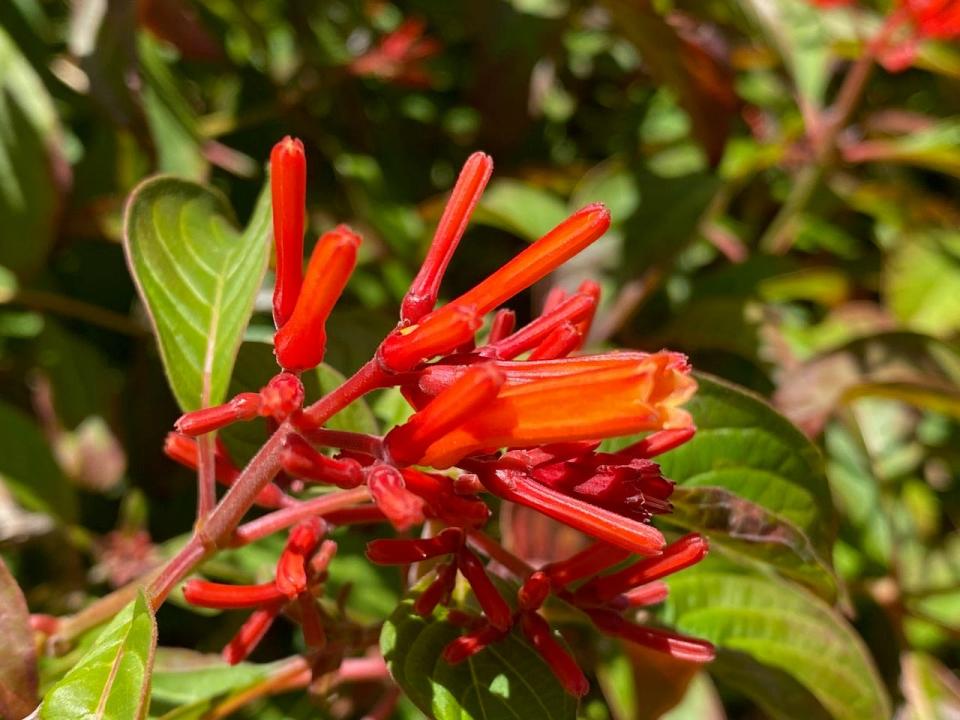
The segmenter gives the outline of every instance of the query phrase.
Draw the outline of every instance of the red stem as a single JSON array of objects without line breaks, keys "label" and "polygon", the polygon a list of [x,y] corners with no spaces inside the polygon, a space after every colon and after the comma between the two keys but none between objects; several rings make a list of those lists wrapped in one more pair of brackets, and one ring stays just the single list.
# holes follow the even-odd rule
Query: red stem
[{"label": "red stem", "polygon": [[371,497],[365,485],[349,490],[324,495],[265,515],[239,527],[234,531],[232,545],[237,546],[244,545],[289,527],[306,518],[322,516],[327,513],[352,507],[362,503]]}]

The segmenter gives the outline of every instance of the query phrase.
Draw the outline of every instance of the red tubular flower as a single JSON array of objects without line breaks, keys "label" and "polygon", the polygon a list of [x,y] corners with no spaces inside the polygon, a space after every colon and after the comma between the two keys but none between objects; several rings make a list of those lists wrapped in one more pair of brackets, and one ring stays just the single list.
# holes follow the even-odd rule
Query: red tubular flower
[{"label": "red tubular flower", "polygon": [[921,37],[934,39],[949,40],[960,36],[960,2],[956,0],[900,0],[901,6],[907,11],[915,25],[918,33]]},{"label": "red tubular flower", "polygon": [[577,293],[562,301],[551,311],[543,314],[518,331],[481,351],[482,355],[504,360],[509,360],[538,345],[556,329],[563,324],[580,321],[591,313],[596,304],[596,299],[586,294]]},{"label": "red tubular flower", "polygon": [[406,488],[424,501],[424,512],[426,516],[440,519],[448,524],[469,527],[480,527],[489,520],[490,510],[484,502],[474,497],[465,497],[457,493],[453,480],[447,476],[422,472],[413,468],[403,468],[401,472],[403,476]]},{"label": "red tubular flower", "polygon": [[304,280],[302,291],[290,318],[277,332],[274,339],[276,356],[280,365],[287,370],[301,371],[313,368],[322,361],[325,349],[325,322],[344,288],[355,264],[360,237],[343,224],[320,237],[312,254]]},{"label": "red tubular flower", "polygon": [[669,588],[664,582],[655,581],[635,588],[626,592],[623,596],[626,602],[629,607],[643,607],[660,603],[667,599],[669,592]]},{"label": "red tubular flower", "polygon": [[276,280],[273,297],[273,313],[276,327],[281,328],[292,314],[301,290],[302,279],[304,222],[306,189],[306,165],[304,149],[300,140],[288,136],[275,145],[271,153],[270,168],[274,234],[276,253]]},{"label": "red tubular flower", "polygon": [[458,564],[459,570],[469,583],[478,602],[490,624],[501,630],[508,630],[512,623],[512,613],[509,606],[489,578],[483,565],[477,556],[466,548],[461,548],[458,555]]},{"label": "red tubular flower", "polygon": [[715,647],[706,641],[663,630],[632,624],[613,611],[598,609],[586,609],[587,614],[598,628],[603,632],[650,648],[668,654],[677,659],[698,663],[712,662],[715,656]]},{"label": "red tubular flower", "polygon": [[307,589],[307,574],[306,570],[308,559],[317,547],[325,531],[325,523],[318,518],[309,518],[296,525],[290,532],[286,545],[279,558],[276,571],[276,587],[291,600]]},{"label": "red tubular flower", "polygon": [[475,152],[466,160],[442,215],[426,258],[405,296],[401,305],[401,319],[407,323],[415,323],[432,310],[436,303],[442,278],[465,231],[471,215],[479,200],[492,173],[493,163],[489,156],[481,152]]},{"label": "red tubular flower", "polygon": [[457,528],[446,528],[434,537],[418,539],[380,539],[371,541],[367,544],[366,553],[367,558],[375,563],[388,565],[399,564],[408,564],[418,562],[438,556],[457,552],[463,543],[463,532]]},{"label": "red tubular flower", "polygon": [[185,583],[183,590],[185,599],[191,604],[201,607],[217,609],[239,609],[252,608],[284,599],[283,595],[274,582],[255,585],[232,585],[211,582],[199,579],[190,579]]},{"label": "red tubular flower", "polygon": [[404,530],[423,521],[423,501],[418,497],[407,490],[402,476],[397,469],[387,465],[375,465],[367,469],[367,485],[376,504],[397,530]]},{"label": "red tubular flower", "polygon": [[362,506],[335,511],[324,515],[324,519],[332,526],[338,526],[387,522],[387,518],[382,511],[374,504]]},{"label": "red tubular flower", "polygon": [[512,333],[516,323],[516,314],[511,309],[502,309],[497,311],[493,318],[488,338],[487,340],[488,344],[494,344]]},{"label": "red tubular flower", "polygon": [[418,325],[396,331],[387,336],[378,350],[378,357],[385,368],[394,372],[406,372],[425,360],[452,351],[473,339],[475,333],[482,323],[482,318],[474,308],[448,305],[427,315]]},{"label": "red tubular flower", "polygon": [[[430,445],[418,462],[438,468],[448,467],[469,454],[505,447],[525,447],[587,439],[600,439],[665,428],[690,426],[690,415],[677,407],[694,393],[696,385],[685,362],[681,365],[674,353],[658,353],[634,362],[623,363],[614,358],[598,364],[605,369],[584,373],[576,372],[514,385],[509,374],[496,398],[462,424]],[[542,366],[566,361],[543,361],[535,364]],[[577,368],[578,358],[570,361],[568,367]]]},{"label": "red tubular flower", "polygon": [[265,605],[254,611],[224,649],[222,653],[223,658],[229,665],[235,665],[244,660],[255,649],[279,614],[285,604],[285,599]]},{"label": "red tubular flower", "polygon": [[428,87],[432,81],[430,74],[423,65],[424,60],[438,53],[442,46],[434,38],[424,37],[425,23],[416,17],[406,20],[396,29],[385,36],[378,46],[352,61],[348,67],[352,74],[360,76],[371,76],[415,87]]},{"label": "red tubular flower", "polygon": [[518,605],[522,611],[533,611],[537,610],[542,606],[550,592],[551,586],[551,581],[547,573],[540,571],[536,571],[528,577],[518,591]]},{"label": "red tubular flower", "polygon": [[332,484],[345,489],[353,488],[363,484],[363,469],[359,462],[350,458],[336,459],[325,456],[314,448],[299,435],[291,434],[285,438],[281,458],[281,464],[285,472],[296,477],[311,481]]},{"label": "red tubular flower", "polygon": [[603,542],[594,542],[588,547],[567,559],[549,564],[543,568],[554,585],[562,587],[605,570],[626,560],[630,555],[630,551],[618,546]]},{"label": "red tubular flower", "polygon": [[469,417],[493,400],[503,382],[503,375],[490,363],[483,363],[470,368],[443,392],[439,394],[422,410],[414,414],[405,424],[395,427],[385,437],[384,444],[393,461],[402,465],[411,465],[416,463],[431,444],[460,425]]},{"label": "red tubular flower", "polygon": [[181,416],[174,424],[176,430],[188,436],[198,436],[219,429],[236,421],[249,420],[258,416],[261,408],[261,399],[258,393],[240,393],[225,404],[189,412]]},{"label": "red tubular flower", "polygon": [[547,663],[566,691],[577,698],[583,697],[589,690],[589,683],[582,671],[568,652],[556,641],[546,621],[538,614],[534,612],[523,612],[521,618],[521,628],[536,650]]},{"label": "red tubular flower", "polygon": [[478,653],[490,645],[495,643],[505,637],[507,632],[488,623],[482,625],[466,634],[457,638],[448,644],[441,653],[441,657],[448,663],[452,665],[459,663]]},{"label": "red tubular flower", "polygon": [[697,563],[705,557],[708,551],[708,541],[698,534],[690,534],[666,547],[660,556],[639,561],[613,574],[594,578],[578,588],[573,597],[579,603],[601,605],[624,593],[644,584],[657,580]]},{"label": "red tubular flower", "polygon": [[588,296],[594,298],[594,305],[586,317],[579,322],[578,329],[583,339],[586,338],[588,334],[599,305],[601,293],[600,285],[594,281],[590,280],[584,280],[579,287],[577,292]]},{"label": "red tubular flower", "polygon": [[480,479],[490,491],[502,498],[528,507],[596,538],[638,554],[650,556],[659,554],[665,545],[664,537],[656,528],[554,490],[531,479],[523,471],[497,470],[481,474]]},{"label": "red tubular flower", "polygon": [[566,322],[555,329],[537,346],[530,352],[529,359],[533,361],[563,358],[580,347],[583,341],[583,335],[573,323]]},{"label": "red tubular flower", "polygon": [[696,432],[696,428],[692,426],[658,431],[637,442],[619,450],[617,454],[623,457],[632,458],[652,458],[675,448],[691,439]]},{"label": "red tubular flower", "polygon": [[457,559],[453,557],[453,560],[437,569],[437,576],[420,595],[415,602],[413,608],[416,613],[425,617],[431,615],[438,604],[447,599],[454,588],[458,569]]},{"label": "red tubular flower", "polygon": [[541,309],[541,315],[547,314],[551,312],[561,303],[567,298],[568,292],[558,285],[551,288],[549,292],[548,292]]},{"label": "red tubular flower", "polygon": [[303,385],[298,377],[292,373],[282,372],[273,377],[259,393],[261,401],[260,414],[274,419],[281,422],[301,407],[305,396]]}]

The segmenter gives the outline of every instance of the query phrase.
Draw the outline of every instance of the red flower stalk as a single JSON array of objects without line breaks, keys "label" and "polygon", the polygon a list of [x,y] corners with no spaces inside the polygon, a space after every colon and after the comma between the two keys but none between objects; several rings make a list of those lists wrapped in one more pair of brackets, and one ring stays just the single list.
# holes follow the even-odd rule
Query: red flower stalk
[{"label": "red flower stalk", "polygon": [[458,555],[458,564],[459,570],[469,583],[478,602],[490,624],[501,630],[508,630],[512,623],[512,613],[510,607],[500,594],[488,576],[483,565],[477,556],[466,548],[461,548]]},{"label": "red flower stalk", "polygon": [[630,556],[630,551],[619,546],[600,541],[594,543],[567,559],[550,564],[542,568],[548,575],[555,586],[562,587],[601,572],[622,562]]},{"label": "red flower stalk", "polygon": [[344,489],[349,489],[363,484],[363,469],[358,461],[348,458],[338,459],[327,457],[318,451],[299,435],[291,434],[284,439],[284,446],[281,456],[281,464],[285,472],[293,476],[314,482],[333,484]]},{"label": "red flower stalk", "polygon": [[[448,467],[468,455],[503,447],[526,447],[586,439],[601,439],[668,427],[681,427],[691,424],[689,415],[677,407],[692,395],[696,387],[686,365],[679,366],[673,353],[657,353],[637,362],[624,363],[612,358],[605,368],[594,372],[567,374],[520,384],[513,384],[509,374],[497,397],[459,426],[431,444],[418,462],[438,468]],[[569,361],[540,361],[538,365],[569,362],[569,367],[575,367],[580,358]]]},{"label": "red flower stalk", "polygon": [[325,323],[334,305],[340,296],[355,265],[360,237],[343,224],[322,236],[314,249],[308,266],[300,296],[288,321],[279,329],[274,338],[275,350],[279,364],[287,370],[300,371],[311,369],[322,361],[326,344]]},{"label": "red flower stalk", "polygon": [[530,361],[556,359],[565,357],[582,345],[584,337],[580,330],[574,324],[567,322],[554,329],[541,343],[532,350],[529,356]]},{"label": "red flower stalk", "polygon": [[547,573],[538,571],[531,574],[524,582],[518,592],[518,605],[522,611],[533,611],[537,610],[542,606],[550,592],[551,586],[551,580]]},{"label": "red flower stalk", "polygon": [[405,488],[403,477],[397,469],[391,466],[379,464],[367,469],[367,485],[376,504],[397,530],[404,530],[423,521],[423,501]]},{"label": "red flower stalk", "polygon": [[273,602],[263,606],[254,611],[244,623],[222,652],[223,659],[230,665],[235,665],[244,660],[255,649],[279,614],[286,602],[285,599]]},{"label": "red flower stalk", "polygon": [[503,360],[512,359],[538,345],[556,329],[566,323],[577,322],[587,317],[595,307],[597,301],[588,294],[575,293],[562,301],[551,311],[543,314],[518,331],[494,344],[481,350],[482,355]]},{"label": "red flower stalk", "polygon": [[708,544],[705,538],[697,534],[690,534],[667,546],[660,556],[639,561],[613,574],[595,577],[576,590],[574,595],[575,601],[582,604],[601,605],[624,593],[644,584],[657,580],[697,563],[705,557],[708,551]]},{"label": "red flower stalk", "polygon": [[554,674],[568,693],[578,698],[583,697],[589,690],[589,682],[576,662],[554,637],[547,622],[536,612],[524,612],[521,616],[521,628],[533,646],[550,667]]},{"label": "red flower stalk", "polygon": [[502,309],[497,311],[493,318],[487,341],[488,344],[494,344],[512,333],[516,323],[516,315],[513,310],[507,309]]},{"label": "red flower stalk", "polygon": [[232,585],[211,582],[199,579],[190,579],[185,583],[183,590],[185,599],[191,604],[196,606],[216,609],[240,609],[253,608],[278,601],[283,600],[285,596],[277,587],[274,581],[257,585]]},{"label": "red flower stalk", "polygon": [[424,500],[424,512],[427,517],[438,518],[447,524],[468,527],[480,527],[489,520],[490,510],[484,502],[474,497],[465,497],[458,493],[453,480],[447,476],[423,472],[409,467],[401,470],[407,490]]},{"label": "red flower stalk", "polygon": [[186,435],[195,436],[202,435],[238,421],[251,420],[259,415],[261,406],[261,399],[259,393],[241,393],[222,405],[202,409],[186,413],[175,422],[174,426],[177,431]]},{"label": "red flower stalk", "polygon": [[404,372],[410,370],[423,361],[438,355],[447,354],[473,339],[475,333],[482,323],[482,319],[474,308],[448,305],[425,316],[419,324],[410,328],[395,331],[386,337],[378,351],[378,356],[385,369],[394,372]]},{"label": "red flower stalk", "polygon": [[323,622],[314,597],[307,592],[303,592],[297,598],[300,614],[300,622],[307,647],[314,651],[322,650],[326,644],[326,633],[323,627]]},{"label": "red flower stalk", "polygon": [[475,152],[467,160],[463,167],[443,212],[424,262],[401,303],[401,319],[407,323],[415,323],[434,308],[443,276],[468,224],[470,217],[480,198],[492,173],[493,163],[489,156],[481,152]]},{"label": "red flower stalk", "polygon": [[503,375],[490,363],[483,363],[470,368],[444,391],[439,394],[422,410],[416,413],[404,424],[396,427],[387,434],[384,440],[385,448],[394,462],[403,465],[411,465],[417,463],[427,448],[440,438],[460,425],[468,418],[493,400],[504,380]]},{"label": "red flower stalk", "polygon": [[437,569],[436,577],[418,597],[414,604],[413,608],[416,613],[425,617],[431,615],[438,604],[445,601],[450,595],[454,587],[458,570],[457,558],[455,556],[450,562],[443,565]]},{"label": "red flower stalk", "polygon": [[448,554],[457,552],[463,544],[463,532],[457,528],[446,528],[434,537],[419,539],[380,539],[369,542],[366,549],[366,555],[369,560],[378,564],[392,565],[397,564],[409,564]]},{"label": "red flower stalk", "polygon": [[326,529],[324,522],[318,518],[310,518],[299,523],[291,530],[285,547],[280,556],[277,565],[275,581],[278,589],[291,600],[307,589],[307,564],[309,557],[317,547]]},{"label": "red flower stalk", "polygon": [[660,629],[632,624],[613,611],[600,609],[587,609],[585,611],[597,627],[603,632],[650,648],[668,654],[677,659],[698,663],[712,662],[715,656],[714,646],[709,642]]},{"label": "red flower stalk", "polygon": [[[195,471],[199,468],[199,452],[197,443],[194,439],[178,433],[172,432],[167,434],[164,446],[164,453],[175,461]],[[218,439],[214,458],[215,478],[222,486],[231,487],[240,473],[230,458],[225,446]],[[268,483],[258,494],[255,501],[258,506],[274,509],[285,507],[297,502],[288,496],[274,483]]]},{"label": "red flower stalk", "polygon": [[288,136],[275,145],[271,153],[270,168],[274,234],[276,253],[276,280],[273,297],[273,314],[276,327],[281,328],[292,314],[301,290],[302,279],[304,223],[306,188],[306,163],[304,149],[300,140]]},{"label": "red flower stalk", "polygon": [[506,636],[507,631],[496,627],[492,624],[486,623],[449,643],[441,653],[441,657],[448,663],[452,665],[457,664],[478,653],[490,645],[495,643]]},{"label": "red flower stalk", "polygon": [[664,537],[656,528],[556,491],[531,479],[523,471],[505,470],[482,473],[480,479],[490,491],[502,498],[531,508],[541,513],[601,540],[641,555],[658,555],[665,545]]}]

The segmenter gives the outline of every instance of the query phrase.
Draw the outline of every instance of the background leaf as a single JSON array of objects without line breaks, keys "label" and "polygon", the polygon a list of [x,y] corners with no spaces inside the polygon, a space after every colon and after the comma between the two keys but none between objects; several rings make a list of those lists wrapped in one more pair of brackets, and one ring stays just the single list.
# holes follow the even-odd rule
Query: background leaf
[{"label": "background leaf", "polygon": [[103,631],[92,648],[69,673],[47,692],[40,709],[40,719],[45,720],[62,720],[66,718],[100,718],[104,720],[134,720],[145,717],[149,702],[150,679],[156,642],[156,623],[142,592],[138,598],[117,615]]},{"label": "background leaf", "polygon": [[37,703],[38,680],[37,661],[32,630],[29,620],[29,611],[21,589],[0,557],[0,635],[3,639],[4,645],[0,658],[0,718],[21,718],[33,711]]},{"label": "background leaf", "polygon": [[232,228],[232,213],[221,195],[190,182],[161,176],[144,182],[130,197],[125,216],[125,248],[130,268],[152,320],[167,374],[176,399],[185,412],[223,401],[240,342],[253,308],[253,301],[265,272],[270,236],[269,192],[262,193],[252,219],[242,234]]}]

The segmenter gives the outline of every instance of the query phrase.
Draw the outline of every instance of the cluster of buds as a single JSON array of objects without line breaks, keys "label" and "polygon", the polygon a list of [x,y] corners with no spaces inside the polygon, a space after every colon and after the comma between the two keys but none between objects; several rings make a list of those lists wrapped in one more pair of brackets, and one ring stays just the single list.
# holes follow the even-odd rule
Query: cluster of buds
[{"label": "cluster of buds", "polygon": [[[422,525],[421,537],[380,539],[369,543],[366,556],[374,563],[405,566],[428,561],[433,573],[414,603],[415,611],[427,616],[449,601],[459,577],[469,584],[480,613],[451,610],[447,615],[465,630],[442,654],[451,663],[462,661],[519,628],[571,694],[581,697],[589,687],[585,676],[548,624],[549,598],[574,608],[602,632],[700,664],[714,657],[710,643],[635,623],[637,609],[665,599],[663,577],[698,562],[707,552],[706,540],[693,534],[669,544],[650,519],[669,511],[672,486],[652,459],[690,439],[695,431],[689,414],[680,407],[697,389],[685,357],[671,351],[579,354],[598,306],[600,287],[589,281],[573,292],[551,291],[540,316],[518,329],[513,312],[500,307],[602,236],[610,225],[609,212],[600,204],[585,206],[464,294],[436,309],[442,278],[493,170],[491,158],[479,152],[468,158],[441,218],[424,263],[403,300],[399,325],[382,341],[374,357],[340,388],[306,407],[298,374],[322,362],[326,343],[324,325],[355,264],[360,237],[343,225],[319,238],[304,274],[301,261],[306,174],[302,144],[286,137],[271,155],[276,250],[275,354],[282,371],[259,393],[242,393],[223,405],[182,415],[168,439],[167,454],[190,467],[199,465],[198,437],[232,423],[265,416],[281,440],[277,469],[259,484],[253,502],[273,511],[233,531],[234,545],[291,527],[273,583],[230,587],[194,579],[185,586],[186,600],[206,607],[255,609],[224,653],[231,663],[243,659],[283,610],[302,625],[309,648],[322,650],[327,622],[315,601],[336,545],[322,537],[329,526],[356,523],[389,523],[400,532]],[[491,515],[489,497],[525,506],[584,533],[593,543],[572,557],[535,569],[482,532]],[[370,390],[397,386],[415,411],[410,418],[381,437],[324,428],[331,415]],[[214,447],[214,476],[226,486],[237,484],[240,473],[219,441]],[[521,583],[515,599],[504,597],[482,555]],[[601,452],[601,440],[643,433],[647,435],[617,452]],[[328,492],[305,500],[300,494],[314,484],[328,485]],[[479,333],[489,313],[494,313],[486,333]]]}]

